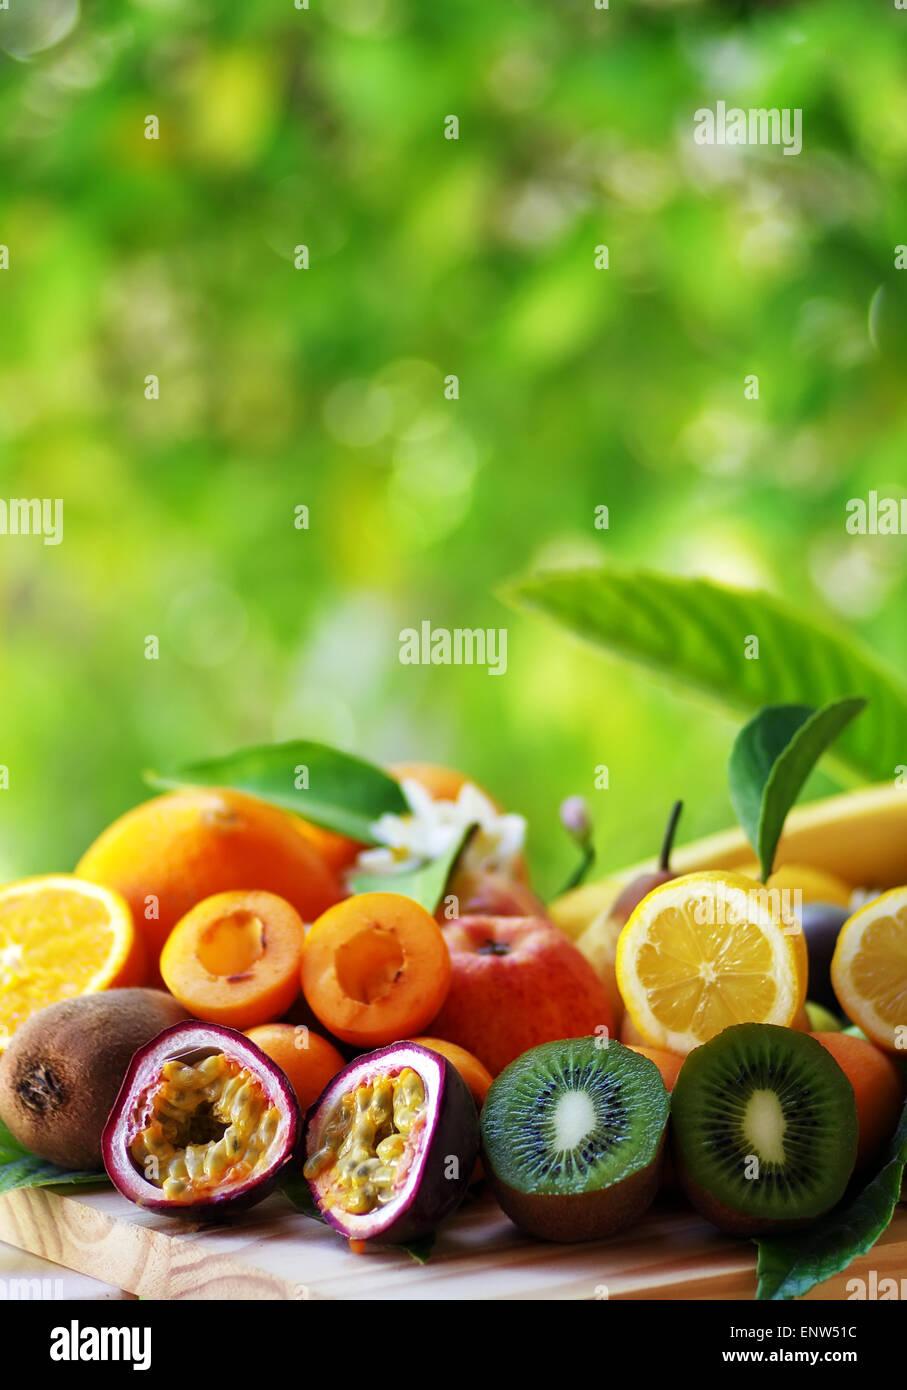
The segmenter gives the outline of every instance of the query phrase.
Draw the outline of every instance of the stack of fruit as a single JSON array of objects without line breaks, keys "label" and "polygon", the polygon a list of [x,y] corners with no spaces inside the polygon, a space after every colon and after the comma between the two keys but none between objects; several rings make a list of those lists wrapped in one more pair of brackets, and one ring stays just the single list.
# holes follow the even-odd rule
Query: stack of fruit
[{"label": "stack of fruit", "polygon": [[[701,1213],[730,1233],[754,1235],[809,1221],[837,1204],[854,1172],[866,1174],[878,1162],[896,1127],[905,1095],[898,1049],[907,1041],[907,889],[875,895],[852,913],[843,905],[863,896],[833,874],[790,862],[760,885],[755,864],[676,875],[669,868],[669,840],[657,867],[632,879],[579,938],[608,984],[622,1041],[654,1062],[671,1093],[672,1166],[667,1182],[678,1182]],[[559,910],[570,921],[570,903]]]},{"label": "stack of fruit", "polygon": [[[0,1118],[29,1151],[71,1169],[105,1168],[122,1193],[141,1205],[176,1215],[209,1216],[255,1202],[300,1168],[322,1215],[354,1243],[408,1241],[436,1227],[483,1176],[512,1220],[541,1239],[599,1239],[639,1218],[664,1183],[679,1184],[703,1215],[732,1233],[756,1233],[810,1221],[838,1204],[855,1170],[872,1168],[897,1124],[904,1088],[894,1059],[907,1024],[907,888],[886,892],[849,914],[850,888],[807,870],[805,921],[778,916],[746,873],[714,870],[675,876],[670,869],[670,832],[659,867],[627,887],[577,945],[550,918],[529,887],[515,823],[465,779],[444,769],[411,764],[396,774],[435,806],[391,848],[377,851],[244,792],[189,788],[145,802],[106,830],[70,875],[24,880],[0,890]],[[456,853],[430,907],[403,891],[356,890],[355,872],[397,868],[406,851],[468,804],[474,854]]]}]

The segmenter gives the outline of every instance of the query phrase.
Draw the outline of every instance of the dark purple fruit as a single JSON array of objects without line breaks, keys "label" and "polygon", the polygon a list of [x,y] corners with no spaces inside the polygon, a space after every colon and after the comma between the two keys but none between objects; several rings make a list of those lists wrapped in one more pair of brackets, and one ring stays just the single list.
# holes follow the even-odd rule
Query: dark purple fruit
[{"label": "dark purple fruit", "polygon": [[293,1089],[281,1069],[242,1033],[212,1024],[189,1022],[166,1029],[134,1055],[102,1136],[105,1169],[120,1192],[143,1208],[196,1219],[213,1218],[254,1205],[271,1191],[297,1149],[302,1126]]},{"label": "dark purple fruit", "polygon": [[670,868],[670,857],[677,825],[683,806],[683,801],[677,801],[672,808],[667,825],[657,868],[647,873],[636,876],[619,894],[609,914],[613,920],[625,924],[636,907],[645,897],[657,887],[673,879],[677,876]]},{"label": "dark purple fruit", "polygon": [[479,1126],[475,1104],[459,1073],[444,1057],[416,1044],[403,1042],[364,1054],[336,1075],[306,1117],[304,1172],[313,1198],[325,1219],[350,1240],[399,1244],[433,1231],[461,1202],[467,1190],[479,1148]]},{"label": "dark purple fruit", "polygon": [[801,910],[801,921],[806,942],[808,958],[808,991],[810,999],[821,1004],[838,1015],[842,1012],[831,984],[830,967],[840,929],[851,914],[848,909],[834,904],[818,902],[803,903]]}]

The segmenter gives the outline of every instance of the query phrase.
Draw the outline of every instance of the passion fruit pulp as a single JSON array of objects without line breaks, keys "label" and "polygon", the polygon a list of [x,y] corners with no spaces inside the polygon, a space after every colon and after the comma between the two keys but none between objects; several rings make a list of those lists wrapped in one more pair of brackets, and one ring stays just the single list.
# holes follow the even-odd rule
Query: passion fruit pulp
[{"label": "passion fruit pulp", "polygon": [[105,1168],[121,1194],[146,1209],[197,1219],[213,1218],[254,1205],[271,1191],[297,1149],[302,1126],[294,1092],[282,1070],[243,1034],[221,1026],[191,1022],[168,1028],[134,1055],[105,1128],[102,1143]]},{"label": "passion fruit pulp", "polygon": [[306,1118],[304,1173],[313,1198],[326,1221],[351,1240],[398,1244],[431,1232],[463,1201],[479,1149],[479,1128],[476,1106],[466,1085],[452,1064],[439,1054],[413,1043],[398,1043],[358,1057],[332,1080]]}]

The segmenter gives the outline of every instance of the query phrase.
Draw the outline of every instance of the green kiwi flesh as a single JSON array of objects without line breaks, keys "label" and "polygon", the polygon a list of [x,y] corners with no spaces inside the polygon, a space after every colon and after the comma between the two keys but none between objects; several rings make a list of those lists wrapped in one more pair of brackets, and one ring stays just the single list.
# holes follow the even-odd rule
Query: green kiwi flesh
[{"label": "green kiwi flesh", "polygon": [[729,1233],[750,1236],[807,1223],[834,1207],[843,1195],[856,1161],[857,1119],[854,1092],[846,1076],[829,1052],[807,1034],[771,1024],[733,1025],[690,1053],[682,1067],[672,1092],[672,1146],[681,1183],[693,1204],[712,1222]]},{"label": "green kiwi flesh", "polygon": [[538,1238],[566,1242],[600,1239],[636,1221],[653,1201],[660,1179],[669,1097],[657,1067],[648,1059],[617,1042],[596,1038],[582,1038],[545,1043],[521,1055],[497,1077],[486,1096],[481,1115],[484,1161],[491,1184],[504,1211],[520,1227]]}]

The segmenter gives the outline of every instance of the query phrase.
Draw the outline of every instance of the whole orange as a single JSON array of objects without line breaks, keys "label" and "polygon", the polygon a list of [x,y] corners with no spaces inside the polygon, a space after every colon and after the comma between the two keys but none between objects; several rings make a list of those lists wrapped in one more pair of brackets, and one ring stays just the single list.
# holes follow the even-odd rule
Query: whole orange
[{"label": "whole orange", "polygon": [[293,817],[293,822],[298,830],[314,848],[333,875],[339,878],[350,867],[360,851],[365,848],[364,844],[323,828],[301,818]]},{"label": "whole orange", "polygon": [[478,1110],[481,1111],[485,1098],[494,1078],[481,1061],[473,1054],[456,1044],[443,1039],[429,1036],[416,1036],[410,1041],[441,1054],[454,1066],[468,1087]]},{"label": "whole orange", "polygon": [[159,955],[172,928],[194,905],[218,892],[247,889],[274,893],[290,902],[305,921],[312,921],[343,895],[336,880],[287,812],[253,797],[228,789],[187,789],[156,797],[132,809],[109,826],[82,857],[76,871],[80,877],[118,891],[130,905],[137,930],[143,932],[150,957],[149,977],[157,981]]},{"label": "whole orange", "polygon": [[[480,1060],[471,1053],[456,1044],[433,1037],[422,1036],[411,1039],[411,1041],[441,1054],[454,1066],[467,1086],[479,1113],[493,1081],[492,1075]],[[477,1157],[470,1183],[477,1183],[484,1175],[484,1168],[481,1159]]]},{"label": "whole orange", "polygon": [[[685,1058],[681,1055],[662,1049],[632,1044],[628,1044],[633,1051],[647,1058],[655,1064],[659,1071],[666,1089],[671,1093]],[[665,1148],[662,1188],[668,1192],[679,1192],[679,1184],[677,1180],[670,1151],[667,1144]]]},{"label": "whole orange", "polygon": [[646,1057],[657,1066],[667,1091],[672,1091],[682,1065],[685,1059],[682,1055],[676,1054],[663,1049],[651,1048],[646,1046],[630,1045],[633,1051]]},{"label": "whole orange", "polygon": [[901,1078],[892,1059],[869,1041],[841,1032],[817,1032],[812,1035],[836,1060],[853,1087],[857,1108],[858,1130],[857,1169],[864,1167],[878,1156],[897,1125],[904,1095]]},{"label": "whole orange", "polygon": [[278,1022],[263,1025],[247,1030],[246,1036],[255,1043],[274,1061],[281,1067],[293,1087],[303,1115],[318,1098],[328,1083],[346,1064],[345,1059],[335,1046],[323,1037],[304,1026]]}]

